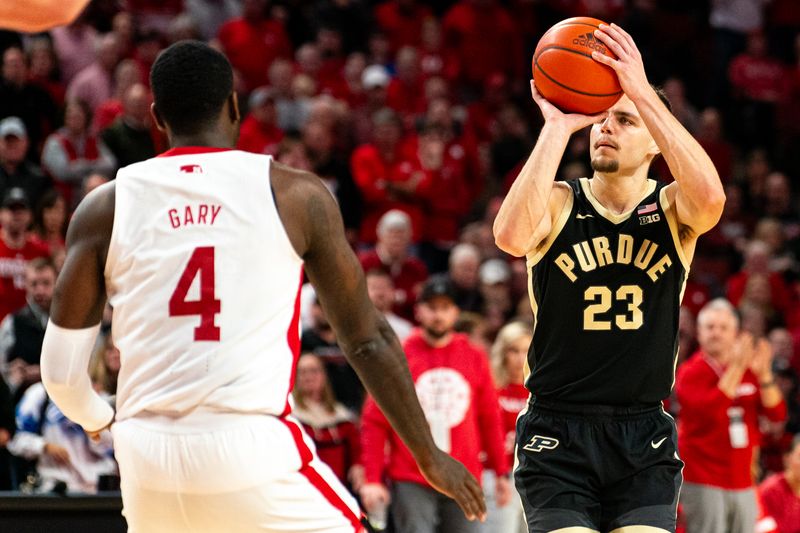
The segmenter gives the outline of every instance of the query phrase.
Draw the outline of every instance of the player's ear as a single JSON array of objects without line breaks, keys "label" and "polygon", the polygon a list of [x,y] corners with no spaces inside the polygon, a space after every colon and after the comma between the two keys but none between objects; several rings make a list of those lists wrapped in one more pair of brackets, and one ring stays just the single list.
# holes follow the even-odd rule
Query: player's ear
[{"label": "player's ear", "polygon": [[650,144],[648,148],[647,154],[651,156],[651,158],[655,158],[662,153],[661,152],[661,151],[656,143],[654,139],[651,139]]},{"label": "player's ear", "polygon": [[241,116],[238,103],[238,96],[236,91],[232,91],[228,98],[228,103],[229,117],[232,123],[236,123],[241,120]]},{"label": "player's ear", "polygon": [[159,131],[166,132],[166,125],[159,113],[155,105],[155,103],[151,103],[150,110],[151,115]]}]

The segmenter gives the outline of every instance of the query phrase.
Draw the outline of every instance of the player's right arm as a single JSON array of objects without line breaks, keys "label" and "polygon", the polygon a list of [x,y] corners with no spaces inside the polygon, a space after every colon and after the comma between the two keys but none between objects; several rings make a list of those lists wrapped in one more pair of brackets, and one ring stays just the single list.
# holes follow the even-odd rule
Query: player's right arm
[{"label": "player's right arm", "polygon": [[531,91],[534,100],[542,112],[545,122],[535,146],[531,154],[513,184],[502,204],[494,223],[493,229],[496,245],[509,254],[520,257],[535,249],[549,235],[553,222],[571,193],[568,186],[555,182],[556,173],[570,137],[575,132],[594,123],[599,117],[576,114],[564,114],[540,95],[531,80]]},{"label": "player's right arm", "polygon": [[31,33],[44,31],[57,26],[70,24],[85,8],[90,0],[5,0],[0,3],[0,28]]},{"label": "player's right arm", "polygon": [[272,184],[281,218],[294,248],[304,261],[306,272],[346,357],[392,426],[412,453],[422,473],[432,486],[455,500],[469,519],[484,518],[486,510],[482,492],[477,480],[459,463],[436,447],[417,397],[405,356],[394,332],[369,299],[362,268],[346,239],[339,209],[333,197],[316,176],[274,163],[272,167]]}]

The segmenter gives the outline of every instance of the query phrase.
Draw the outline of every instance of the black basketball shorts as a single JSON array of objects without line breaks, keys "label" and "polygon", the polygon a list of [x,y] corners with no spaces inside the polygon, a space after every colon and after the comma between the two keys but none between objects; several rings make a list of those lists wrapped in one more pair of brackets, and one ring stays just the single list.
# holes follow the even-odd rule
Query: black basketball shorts
[{"label": "black basketball shorts", "polygon": [[674,532],[683,465],[677,453],[677,433],[673,419],[660,407],[624,408],[605,406],[579,406],[548,403],[533,397],[526,412],[517,420],[517,464],[514,474],[516,487],[521,496],[530,533],[543,533],[567,527],[585,527],[604,533],[625,526],[651,526]]}]

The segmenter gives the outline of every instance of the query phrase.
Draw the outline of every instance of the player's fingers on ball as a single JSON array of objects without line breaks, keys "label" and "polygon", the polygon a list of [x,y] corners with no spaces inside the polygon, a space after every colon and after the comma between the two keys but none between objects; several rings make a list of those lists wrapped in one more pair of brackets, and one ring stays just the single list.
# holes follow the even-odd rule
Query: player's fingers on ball
[{"label": "player's fingers on ball", "polygon": [[618,46],[623,50],[627,51],[627,47],[628,43],[618,29],[612,26],[601,24],[598,30],[595,30],[595,34],[599,31],[605,34],[609,39],[605,42],[610,45],[612,42]]},{"label": "player's fingers on ball", "polygon": [[595,30],[596,37],[604,43],[617,57],[621,57],[627,53],[626,49],[614,38],[610,32],[601,30]]},{"label": "player's fingers on ball", "polygon": [[592,51],[591,57],[596,61],[602,64],[613,67],[616,62],[613,58],[610,57],[597,51]]}]

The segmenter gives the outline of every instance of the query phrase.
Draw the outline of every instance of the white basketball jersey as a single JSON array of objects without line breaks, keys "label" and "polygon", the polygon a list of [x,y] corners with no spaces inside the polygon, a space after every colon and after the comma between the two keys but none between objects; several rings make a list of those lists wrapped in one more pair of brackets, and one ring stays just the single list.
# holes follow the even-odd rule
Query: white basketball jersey
[{"label": "white basketball jersey", "polygon": [[270,185],[270,157],[238,151],[209,148],[178,148],[158,157],[122,168],[117,174],[115,215],[105,274],[110,303],[113,308],[113,338],[122,355],[117,394],[117,421],[146,414],[176,416],[198,407],[209,411],[279,414],[288,412],[288,400],[299,344],[299,292],[303,262],[292,247],[278,214]]}]

